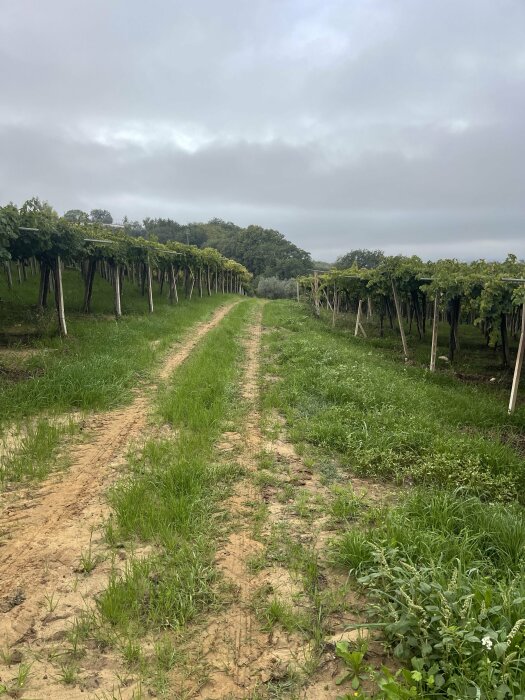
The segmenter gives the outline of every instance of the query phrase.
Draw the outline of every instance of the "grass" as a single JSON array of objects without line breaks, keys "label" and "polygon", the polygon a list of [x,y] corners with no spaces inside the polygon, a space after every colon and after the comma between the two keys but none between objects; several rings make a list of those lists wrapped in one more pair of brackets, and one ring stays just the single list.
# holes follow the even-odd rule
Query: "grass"
[{"label": "grass", "polygon": [[[452,376],[431,375],[417,365],[403,366],[394,354],[311,318],[307,311],[292,303],[278,303],[266,306],[264,320],[272,332],[266,336],[268,372],[281,378],[265,388],[265,408],[285,414],[294,438],[326,463],[337,462],[341,470],[418,486],[398,495],[396,505],[370,507],[349,489],[334,483],[329,507],[333,518],[343,525],[343,532],[334,542],[331,555],[335,564],[350,572],[368,597],[368,619],[364,626],[377,627],[400,667],[398,671],[370,669],[367,659],[359,659],[365,674],[372,674],[376,683],[375,698],[471,698],[507,700],[525,698],[525,473],[522,447],[525,412],[522,404],[511,419],[506,414],[506,394],[483,383],[464,385]],[[275,542],[273,556],[283,556],[282,544]],[[369,698],[359,686],[356,696]],[[350,655],[360,650],[345,649]]]},{"label": "grass", "polygon": [[230,483],[239,473],[235,464],[216,463],[214,455],[214,444],[220,435],[224,422],[238,417],[237,390],[242,331],[253,308],[252,302],[243,302],[236,307],[217,328],[210,332],[165,388],[159,392],[158,409],[159,418],[177,429],[172,438],[147,440],[141,453],[131,456],[129,477],[117,484],[110,494],[113,515],[107,530],[109,541],[136,540],[153,544],[154,554],[143,559],[131,558],[124,573],[113,572],[108,587],[98,599],[98,608],[102,618],[126,634],[142,629],[178,629],[214,601],[214,585],[217,574],[212,560],[218,528],[218,502]]},{"label": "grass", "polygon": [[0,426],[41,413],[62,413],[77,410],[107,410],[131,401],[133,388],[148,376],[170,345],[179,340],[192,325],[206,317],[231,296],[193,297],[191,302],[183,299],[178,305],[172,306],[156,292],[154,314],[147,313],[147,301],[131,283],[125,285],[123,296],[123,318],[117,323],[112,315],[112,288],[104,279],[96,277],[91,315],[80,313],[83,286],[79,271],[67,269],[64,275],[65,302],[69,336],[64,339],[57,337],[52,295],[49,310],[42,315],[38,314],[33,306],[37,297],[37,277],[29,277],[28,281],[8,292],[2,275],[0,281],[0,343],[16,352],[0,355],[0,388],[3,398]]},{"label": "grass", "polygon": [[4,456],[0,460],[0,487],[5,487],[10,484],[24,481],[39,480],[44,478],[54,469],[67,463],[65,458],[57,461],[57,455],[59,447],[64,437],[76,433],[77,428],[72,420],[65,423],[55,423],[51,420],[39,419],[37,421],[21,429],[19,436],[13,436],[13,447],[5,450]]},{"label": "grass", "polygon": [[503,397],[483,385],[464,385],[453,378],[433,375],[418,367],[401,367],[360,341],[313,319],[308,311],[289,302],[269,304],[265,307],[265,323],[274,330],[267,341],[270,360],[269,372],[282,378],[266,388],[265,405],[284,413],[292,427],[292,437],[338,454],[341,461],[354,472],[404,483],[444,484],[453,489],[464,486],[484,497],[525,502],[525,463],[522,450],[525,421],[525,406],[521,405],[513,417],[508,417]]},{"label": "grass", "polygon": [[[479,328],[469,324],[459,324],[459,346],[452,364],[439,358],[449,356],[449,323],[443,322],[438,325],[437,360],[437,368],[439,373],[446,376],[457,375],[466,382],[478,380],[489,383],[487,389],[500,394],[502,386],[507,391],[512,378],[512,369],[503,365],[501,349],[487,346],[486,341]],[[384,327],[384,336],[380,336],[378,315],[376,313],[373,318],[364,322],[367,339],[359,338],[355,341],[377,350],[385,357],[397,363],[403,360],[400,335],[397,329],[397,321],[394,320],[395,329],[391,329],[387,321]],[[426,334],[420,339],[414,321],[411,333],[406,322],[405,329],[411,362],[427,368],[430,360],[430,349],[432,330],[432,319],[427,319]],[[354,313],[339,315],[335,326],[353,337],[356,317]],[[509,341],[512,361],[514,359],[519,339],[510,336]],[[322,310],[322,315],[327,323],[331,324],[331,315]]]},{"label": "grass", "polygon": [[[419,671],[417,690],[421,697],[477,697],[471,691],[479,691],[481,698],[523,698],[525,690],[525,515],[522,507],[483,503],[477,498],[444,491],[430,492],[426,489],[419,489],[407,495],[398,506],[385,510],[383,517],[373,529],[353,528],[344,533],[334,546],[335,560],[353,572],[368,595],[370,621],[379,623],[394,655],[411,669]],[[402,686],[413,684],[413,679],[405,678]],[[440,689],[436,696],[430,692],[436,687]]]}]

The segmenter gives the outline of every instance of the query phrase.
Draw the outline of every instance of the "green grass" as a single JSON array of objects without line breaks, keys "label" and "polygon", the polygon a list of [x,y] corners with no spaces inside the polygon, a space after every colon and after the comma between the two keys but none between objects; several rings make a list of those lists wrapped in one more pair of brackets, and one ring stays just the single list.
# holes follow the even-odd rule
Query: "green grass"
[{"label": "green grass", "polygon": [[267,305],[264,320],[272,332],[266,336],[268,372],[282,379],[265,387],[265,408],[279,410],[287,417],[293,439],[316,448],[311,450],[319,459],[339,461],[339,470],[420,486],[399,494],[396,506],[369,507],[350,491],[334,485],[329,506],[333,517],[346,525],[332,546],[333,563],[352,573],[368,598],[368,619],[364,626],[379,627],[386,644],[401,666],[398,672],[372,670],[366,661],[366,671],[376,679],[377,697],[390,700],[413,697],[436,698],[525,699],[525,513],[525,464],[522,450],[525,415],[523,403],[511,419],[506,414],[506,394],[485,384],[463,384],[449,375],[432,375],[416,365],[403,366],[393,352],[312,319],[306,310],[289,302]]},{"label": "green grass", "polygon": [[158,416],[176,429],[172,438],[147,440],[142,453],[131,456],[129,477],[117,484],[110,494],[113,516],[108,525],[109,541],[134,540],[153,544],[154,553],[145,559],[131,558],[124,575],[114,571],[107,588],[97,602],[103,619],[125,632],[146,628],[180,627],[214,601],[214,585],[217,575],[213,562],[214,547],[220,526],[218,502],[228,486],[238,475],[238,465],[215,462],[214,445],[226,421],[239,418],[237,396],[240,365],[242,332],[253,309],[253,302],[241,302],[217,328],[211,331],[184,365],[179,368],[168,385],[159,392]]},{"label": "green grass", "polygon": [[[486,341],[479,328],[470,324],[462,323],[459,327],[459,347],[451,364],[439,358],[443,356],[448,357],[449,351],[449,323],[443,322],[438,325],[437,360],[437,372],[447,376],[457,374],[466,382],[478,380],[488,382],[493,378],[496,382],[491,382],[487,389],[499,393],[503,387],[506,392],[509,388],[512,377],[512,369],[504,367],[501,349],[487,346]],[[400,335],[394,319],[394,329],[390,329],[387,319],[384,326],[384,336],[380,336],[378,315],[374,314],[373,319],[363,322],[368,338],[358,337],[354,342],[360,343],[380,351],[383,356],[397,363],[404,361]],[[432,318],[427,320],[425,336],[419,338],[415,322],[411,332],[405,320],[405,330],[410,359],[416,365],[428,367],[430,360],[430,348],[432,333]],[[345,332],[353,337],[356,317],[355,313],[339,314],[336,325],[337,329]],[[513,361],[519,340],[511,336],[508,341]],[[331,313],[322,310],[321,314],[327,323],[331,324]]]},{"label": "green grass", "polygon": [[413,676],[401,675],[397,682],[401,688],[416,687],[417,697],[490,698],[524,698],[525,690],[525,513],[521,507],[485,503],[474,497],[466,497],[462,494],[421,489],[409,494],[398,506],[384,511],[375,528],[354,527],[343,534],[334,547],[335,560],[358,576],[358,581],[368,595],[370,623],[379,623],[395,657],[419,674],[417,684]]},{"label": "green grass", "polygon": [[74,434],[77,429],[73,422],[55,424],[45,419],[40,419],[28,426],[15,441],[13,449],[7,451],[0,460],[0,489],[10,484],[24,481],[39,480],[45,478],[53,468],[67,464],[65,457],[57,463],[57,455],[59,447],[64,436]]},{"label": "green grass", "polygon": [[524,440],[525,406],[521,404],[513,417],[507,417],[505,398],[482,385],[464,385],[453,378],[430,374],[421,368],[401,366],[387,358],[367,344],[312,318],[308,311],[290,302],[279,302],[265,306],[265,322],[273,331],[268,338],[269,372],[281,376],[281,381],[267,386],[265,400],[266,408],[275,408],[285,414],[292,427],[292,437],[338,454],[343,464],[356,473],[394,480],[400,483],[421,483],[445,485],[452,489],[462,485],[486,498],[517,499],[525,504],[525,463],[522,450]]},{"label": "green grass", "polygon": [[7,291],[4,278],[0,279],[0,343],[9,347],[33,351],[30,356],[13,360],[11,352],[9,361],[0,353],[0,391],[2,398],[0,426],[44,412],[59,413],[75,410],[107,410],[130,401],[134,387],[149,376],[170,345],[179,340],[192,325],[205,318],[223,302],[239,297],[218,295],[201,299],[195,296],[189,301],[182,299],[178,305],[172,306],[155,291],[155,313],[147,313],[147,303],[137,288],[126,282],[123,294],[123,317],[117,324],[112,315],[112,287],[97,275],[93,298],[93,313],[89,315],[80,313],[83,289],[80,273],[74,270],[66,270],[64,275],[65,303],[69,335],[65,340],[57,336],[52,294],[49,300],[50,307],[42,317],[35,311],[38,279],[32,276],[22,285],[16,284],[11,292]]}]

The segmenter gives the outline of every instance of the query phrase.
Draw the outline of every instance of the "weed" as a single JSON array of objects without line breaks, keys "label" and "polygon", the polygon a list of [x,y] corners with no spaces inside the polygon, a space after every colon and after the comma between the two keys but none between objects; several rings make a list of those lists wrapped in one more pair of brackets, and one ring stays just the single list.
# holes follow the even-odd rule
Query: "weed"
[{"label": "weed", "polygon": [[[49,324],[54,324],[54,312],[51,308],[40,318],[30,310],[38,292],[38,279],[32,276],[23,285],[10,291],[5,289],[3,276],[0,277],[3,298],[10,301],[0,307],[0,325],[22,323],[30,327],[32,334],[27,343],[37,351],[23,366],[32,375],[27,380],[15,382],[6,381],[0,372],[0,392],[2,396],[2,411],[0,423],[25,419],[43,412],[64,413],[75,410],[107,410],[132,401],[134,387],[148,376],[170,345],[179,340],[188,329],[230,298],[239,298],[220,295],[180,301],[176,308],[171,306],[155,291],[155,314],[147,314],[147,301],[133,285],[129,285],[123,299],[124,315],[117,325],[112,315],[113,295],[110,284],[97,276],[93,294],[92,314],[88,316],[78,311],[82,306],[82,286],[79,282],[77,271],[64,270],[64,290],[69,336],[66,340],[51,335]],[[151,341],[159,341],[156,351],[152,352]]]},{"label": "weed", "polygon": [[[353,471],[399,482],[446,485],[452,489],[462,486],[479,495],[490,498],[525,500],[525,466],[522,457],[504,437],[511,428],[524,427],[525,411],[517,411],[513,417],[507,417],[504,401],[494,400],[494,392],[482,386],[465,386],[445,377],[433,376],[416,367],[401,367],[358,342],[349,343],[347,334],[320,324],[289,303],[276,302],[265,306],[264,319],[267,325],[279,329],[266,336],[267,351],[273,359],[272,371],[283,378],[278,387],[272,385],[266,388],[263,402],[266,409],[279,411],[293,424],[292,435],[293,441],[310,443],[331,455],[338,452],[342,464]],[[487,425],[491,428],[490,435],[484,435]],[[283,326],[291,332],[282,334]]]},{"label": "weed", "polygon": [[295,502],[293,507],[295,512],[300,517],[309,520],[313,518],[314,513],[312,507],[309,493],[305,490],[301,490],[296,493]]},{"label": "weed", "polygon": [[280,624],[287,632],[292,632],[304,629],[304,616],[295,610],[292,605],[281,600],[275,596],[268,597],[268,590],[264,587],[257,592],[254,601],[254,606],[256,614],[262,625],[264,630],[271,630],[275,625]]},{"label": "weed", "polygon": [[336,485],[332,487],[332,493],[333,497],[330,503],[330,513],[335,520],[340,522],[348,521],[356,518],[359,514],[363,507],[363,499],[356,495],[351,485],[345,487]]},{"label": "weed", "polygon": [[286,503],[294,500],[295,493],[295,489],[293,485],[289,483],[284,483],[281,487],[280,491],[277,494],[277,500],[281,503]]},{"label": "weed", "polygon": [[92,572],[100,561],[100,557],[93,554],[92,537],[93,539],[94,528],[91,528],[89,543],[87,551],[82,551],[80,557],[80,562],[77,571],[80,573],[88,574]]},{"label": "weed", "polygon": [[161,670],[166,672],[171,670],[177,661],[178,655],[172,639],[168,636],[162,636],[155,644],[154,650],[155,652],[155,657],[157,664]]},{"label": "weed", "polygon": [[59,680],[66,685],[73,685],[76,681],[78,674],[78,668],[74,665],[70,663],[66,663],[61,666],[59,677]]},{"label": "weed", "polygon": [[125,641],[120,647],[120,651],[128,667],[135,667],[141,662],[142,658],[142,652],[140,644],[132,637],[128,637]]},{"label": "weed", "polygon": [[65,424],[57,424],[42,418],[32,424],[24,426],[16,448],[8,452],[0,461],[0,486],[11,483],[42,480],[54,469],[66,467],[67,462],[65,458],[57,459],[57,451],[64,436],[71,435],[77,431],[77,427],[73,421]]},{"label": "weed", "polygon": [[360,688],[362,681],[367,678],[367,666],[364,660],[366,653],[366,647],[363,649],[351,649],[348,642],[342,641],[337,643],[336,648],[336,655],[343,660],[348,669],[337,679],[336,684],[340,685],[347,680],[351,680],[352,689],[356,691]]},{"label": "weed", "polygon": [[54,591],[53,593],[44,595],[44,600],[46,609],[48,613],[52,614],[56,609],[58,605],[59,599]]}]

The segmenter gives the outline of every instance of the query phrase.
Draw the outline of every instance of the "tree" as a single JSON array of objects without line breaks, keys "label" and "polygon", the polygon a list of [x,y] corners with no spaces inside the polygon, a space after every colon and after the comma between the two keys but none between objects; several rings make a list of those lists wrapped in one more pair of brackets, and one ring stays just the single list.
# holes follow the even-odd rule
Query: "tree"
[{"label": "tree", "polygon": [[110,212],[106,210],[100,209],[93,209],[90,213],[90,219],[92,223],[109,224],[113,224],[113,218]]},{"label": "tree", "polygon": [[77,209],[73,209],[66,211],[63,218],[68,221],[75,223],[80,223],[84,224],[89,222],[89,215],[85,212],[81,210]]},{"label": "tree", "polygon": [[18,232],[18,211],[14,205],[11,204],[4,207],[0,207],[0,262],[7,262],[11,256],[9,249],[10,243],[16,239]]},{"label": "tree", "polygon": [[355,249],[337,258],[335,265],[336,268],[341,269],[347,269],[351,267],[355,264],[360,268],[373,269],[377,267],[382,262],[385,257],[384,251],[379,250]]}]

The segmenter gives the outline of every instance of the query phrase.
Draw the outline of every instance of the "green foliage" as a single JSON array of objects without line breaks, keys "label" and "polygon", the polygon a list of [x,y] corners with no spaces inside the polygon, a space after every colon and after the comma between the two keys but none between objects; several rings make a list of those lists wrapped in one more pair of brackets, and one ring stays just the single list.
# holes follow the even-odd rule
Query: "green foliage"
[{"label": "green foliage", "polygon": [[276,277],[260,277],[258,283],[256,291],[258,297],[272,299],[279,299],[292,298],[296,293],[296,285],[295,280],[281,280]]},{"label": "green foliage", "polygon": [[106,210],[100,209],[93,209],[90,213],[90,218],[91,222],[95,223],[106,224],[113,224],[113,218],[110,212]]},{"label": "green foliage", "polygon": [[0,263],[9,260],[11,256],[9,250],[11,244],[18,234],[18,212],[15,206],[11,204],[4,207],[0,207]]},{"label": "green foliage", "polygon": [[343,463],[354,472],[394,480],[399,483],[420,483],[444,485],[453,490],[459,486],[489,498],[525,500],[525,466],[523,458],[505,438],[508,433],[523,428],[525,412],[521,407],[512,418],[507,416],[505,402],[478,385],[465,386],[452,381],[446,382],[416,367],[399,368],[360,342],[349,343],[347,334],[333,331],[317,322],[292,302],[279,302],[265,307],[266,321],[279,330],[270,336],[269,347],[274,356],[272,372],[281,376],[283,381],[269,387],[266,400],[269,405],[285,412],[293,425],[293,433],[296,437],[339,454]]},{"label": "green foliage", "polygon": [[384,252],[380,250],[358,249],[349,252],[337,258],[335,265],[336,268],[344,270],[353,267],[372,269],[377,267],[384,260],[385,256]]},{"label": "green foliage", "polygon": [[110,213],[104,210],[93,210],[88,221],[81,210],[71,210],[61,219],[47,202],[42,202],[36,197],[25,202],[19,211],[11,205],[0,209],[0,261],[11,258],[20,262],[34,257],[42,264],[52,266],[59,255],[64,261],[77,265],[87,259],[127,264],[136,263],[153,265],[162,275],[174,267],[177,275],[179,270],[184,269],[195,278],[195,271],[207,268],[248,286],[252,276],[243,265],[233,260],[229,260],[210,248],[200,249],[193,246],[174,243],[167,246],[155,241],[129,235],[130,231],[108,228],[103,225],[113,222]]},{"label": "green foliage", "polygon": [[68,221],[74,223],[88,223],[90,219],[88,214],[78,209],[74,209],[64,212],[63,218]]},{"label": "green foliage", "polygon": [[[370,627],[378,627],[401,668],[394,672],[386,668],[373,674],[378,690],[374,698],[479,698],[483,700],[525,698],[525,516],[521,504],[500,502],[496,499],[523,501],[525,470],[523,456],[504,441],[510,429],[521,435],[525,416],[522,409],[509,419],[504,401],[480,386],[467,386],[437,378],[415,367],[399,367],[345,333],[329,331],[294,304],[281,302],[266,306],[264,320],[275,331],[266,336],[272,374],[280,375],[281,382],[267,386],[266,407],[279,409],[289,419],[293,439],[313,443],[328,455],[338,454],[342,464],[352,472],[432,485],[412,490],[393,507],[355,510],[340,497],[333,502],[347,528],[333,546],[334,561],[355,576],[368,597]],[[361,649],[348,646],[337,651],[348,667],[347,679],[356,687],[343,698],[367,697],[361,683],[373,671],[360,656]]]},{"label": "green foliage", "polygon": [[134,231],[134,235],[146,235],[147,239],[163,242],[174,241],[202,247],[214,248],[225,256],[236,260],[247,268],[254,276],[275,277],[286,279],[305,274],[313,267],[310,255],[287,240],[277,231],[256,226],[250,226],[244,229],[230,222],[226,222],[219,219],[213,219],[207,223],[193,223],[182,225],[170,219],[144,219],[144,230],[128,226],[129,232]]}]

